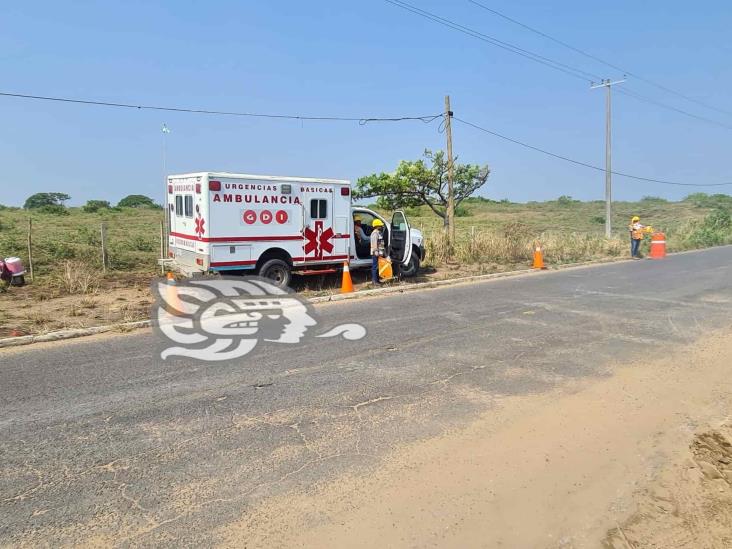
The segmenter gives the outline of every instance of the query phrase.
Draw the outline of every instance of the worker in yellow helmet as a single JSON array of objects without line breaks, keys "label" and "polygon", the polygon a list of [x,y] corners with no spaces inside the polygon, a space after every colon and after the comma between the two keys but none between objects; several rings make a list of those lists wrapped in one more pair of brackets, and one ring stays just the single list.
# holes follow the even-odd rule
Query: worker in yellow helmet
[{"label": "worker in yellow helmet", "polygon": [[377,218],[372,223],[373,230],[370,236],[370,252],[372,259],[372,281],[375,286],[381,284],[379,274],[379,267],[378,262],[380,257],[385,257],[385,246],[383,233],[384,229],[384,224],[381,220]]},{"label": "worker in yellow helmet", "polygon": [[641,259],[640,254],[640,246],[643,240],[645,232],[649,232],[650,228],[645,226],[640,223],[640,216],[633,216],[629,228],[631,243],[631,255],[632,259]]}]

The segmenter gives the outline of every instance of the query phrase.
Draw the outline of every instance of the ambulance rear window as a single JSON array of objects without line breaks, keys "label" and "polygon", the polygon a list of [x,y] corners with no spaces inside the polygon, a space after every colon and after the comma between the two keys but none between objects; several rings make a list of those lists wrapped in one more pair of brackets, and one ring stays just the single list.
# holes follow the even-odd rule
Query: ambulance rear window
[{"label": "ambulance rear window", "polygon": [[310,206],[310,215],[311,219],[323,219],[327,218],[327,201],[323,199],[312,199]]},{"label": "ambulance rear window", "polygon": [[185,217],[192,218],[193,216],[193,196],[191,195],[185,195]]}]

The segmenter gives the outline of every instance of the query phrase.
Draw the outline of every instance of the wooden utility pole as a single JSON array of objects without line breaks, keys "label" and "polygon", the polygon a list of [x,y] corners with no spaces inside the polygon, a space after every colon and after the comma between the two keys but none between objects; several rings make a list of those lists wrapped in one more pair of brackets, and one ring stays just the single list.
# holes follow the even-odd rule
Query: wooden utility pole
[{"label": "wooden utility pole", "polygon": [[30,217],[28,220],[28,233],[27,238],[28,258],[30,277],[31,281],[34,281],[34,271],[32,255],[32,220]]},{"label": "wooden utility pole", "polygon": [[447,143],[448,167],[448,199],[446,216],[448,233],[448,239],[450,246],[453,246],[455,241],[455,215],[454,192],[454,182],[453,149],[452,143],[451,120],[453,113],[450,108],[450,98],[448,94],[445,98],[445,128]]},{"label": "wooden utility pole", "polygon": [[612,189],[611,148],[611,86],[625,82],[625,80],[621,80],[613,82],[608,78],[597,85],[591,85],[591,89],[606,87],[606,166],[605,189],[606,213],[605,230],[606,238],[611,238],[612,234]]}]

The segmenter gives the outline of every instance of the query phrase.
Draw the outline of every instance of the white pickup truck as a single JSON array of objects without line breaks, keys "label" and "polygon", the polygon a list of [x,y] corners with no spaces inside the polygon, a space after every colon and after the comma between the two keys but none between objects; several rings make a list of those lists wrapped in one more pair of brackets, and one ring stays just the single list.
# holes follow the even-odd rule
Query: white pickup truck
[{"label": "white pickup truck", "polygon": [[204,272],[215,272],[237,274],[255,273],[270,279],[283,286],[289,285],[292,273],[305,274],[320,274],[338,271],[347,261],[352,269],[371,267],[371,260],[367,243],[358,243],[355,234],[354,219],[359,219],[366,236],[370,235],[373,221],[378,218],[386,225],[385,237],[390,257],[399,263],[403,276],[415,276],[425,255],[422,233],[410,227],[404,212],[397,210],[389,221],[373,211],[352,204],[351,183],[345,180],[320,179],[209,172],[171,175],[167,178],[168,263],[186,275]]}]

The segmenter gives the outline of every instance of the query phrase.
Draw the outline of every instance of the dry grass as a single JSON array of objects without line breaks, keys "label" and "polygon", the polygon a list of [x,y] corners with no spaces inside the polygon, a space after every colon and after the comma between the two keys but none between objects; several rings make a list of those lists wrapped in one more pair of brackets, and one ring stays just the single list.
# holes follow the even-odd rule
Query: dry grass
[{"label": "dry grass", "polygon": [[423,230],[428,255],[427,265],[438,267],[448,264],[509,266],[531,263],[534,245],[540,244],[549,263],[560,264],[629,255],[629,239],[626,227],[629,214],[634,213],[641,214],[643,221],[666,234],[668,251],[679,251],[732,243],[732,222],[727,212],[732,211],[732,198],[719,195],[700,202],[691,198],[682,202],[672,203],[650,198],[637,203],[616,203],[613,238],[605,239],[604,232],[603,204],[596,202],[563,204],[557,201],[531,204],[493,203],[472,203],[466,207],[469,215],[456,218],[456,242],[451,255],[440,219],[420,208],[411,212],[412,225]]},{"label": "dry grass", "polygon": [[546,260],[555,264],[560,264],[618,256],[624,253],[627,247],[626,242],[616,238],[608,240],[600,236],[577,233],[562,234],[546,232],[533,236],[527,231],[484,231],[474,232],[467,237],[458,238],[454,248],[454,252],[451,256],[447,240],[443,233],[435,232],[426,240],[426,246],[429,264],[435,266],[451,261],[466,264],[481,264],[492,263],[509,265],[527,263],[532,261],[535,246],[541,246]]},{"label": "dry grass", "polygon": [[99,270],[83,262],[66,260],[61,263],[61,267],[56,276],[56,285],[62,292],[69,295],[94,293],[98,290],[100,281],[100,275]]}]

